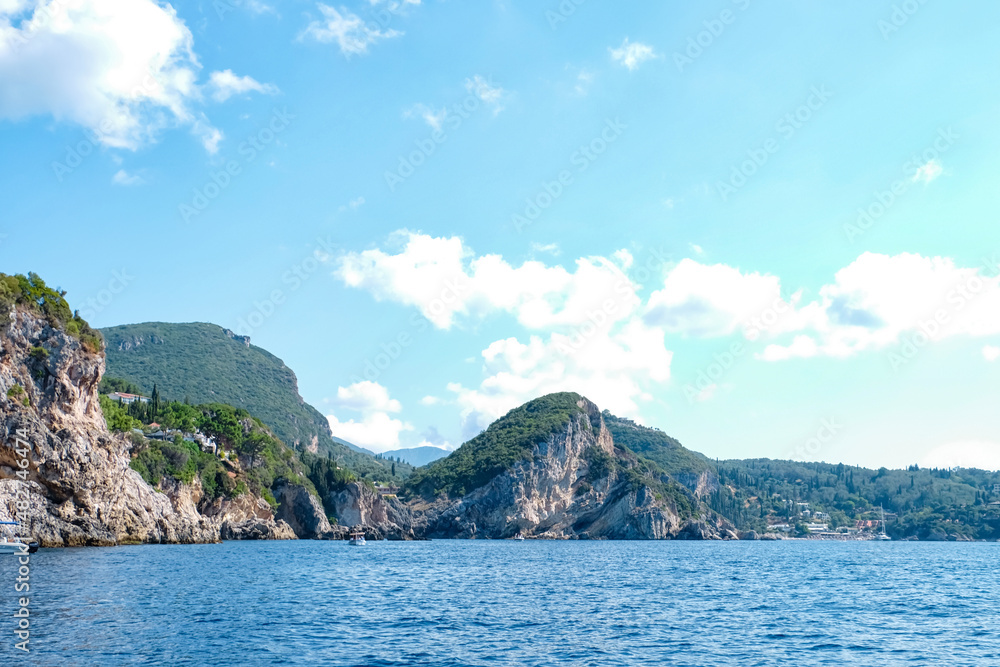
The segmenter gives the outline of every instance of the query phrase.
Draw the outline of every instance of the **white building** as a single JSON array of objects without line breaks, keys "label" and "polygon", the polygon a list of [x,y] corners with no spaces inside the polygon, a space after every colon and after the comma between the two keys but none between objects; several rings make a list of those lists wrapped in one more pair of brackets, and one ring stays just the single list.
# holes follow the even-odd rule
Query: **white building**
[{"label": "white building", "polygon": [[109,398],[114,401],[120,401],[124,404],[131,404],[137,400],[143,403],[148,403],[150,399],[148,397],[122,392],[115,392],[108,395]]}]

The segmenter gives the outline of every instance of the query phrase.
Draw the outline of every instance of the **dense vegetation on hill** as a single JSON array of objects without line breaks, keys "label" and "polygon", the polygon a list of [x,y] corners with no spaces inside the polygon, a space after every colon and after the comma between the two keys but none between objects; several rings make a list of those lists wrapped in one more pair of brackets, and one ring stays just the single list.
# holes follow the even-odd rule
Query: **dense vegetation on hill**
[{"label": "dense vegetation on hill", "polygon": [[631,420],[614,416],[606,410],[602,413],[606,426],[612,435],[616,445],[620,445],[658,464],[663,470],[672,475],[699,474],[712,468],[712,462],[706,457],[683,447],[680,442],[657,429],[641,426]]},{"label": "dense vegetation on hill", "polygon": [[770,519],[795,523],[803,520],[795,503],[809,503],[811,512],[820,511],[829,514],[831,527],[851,525],[858,519],[877,519],[880,506],[899,517],[887,522],[887,532],[895,538],[946,539],[960,537],[979,539],[1000,539],[1000,505],[989,505],[1000,500],[1000,473],[969,469],[922,469],[914,465],[905,470],[868,469],[851,466],[761,459],[719,461],[716,468],[722,485],[710,504],[739,524],[760,529]]},{"label": "dense vegetation on hill", "polygon": [[[327,420],[320,412],[303,401],[298,392],[296,376],[280,359],[213,324],[199,323],[180,324],[144,323],[102,329],[106,341],[107,374],[134,384],[147,396],[155,383],[162,394],[191,403],[223,403],[241,408],[260,418],[284,442],[298,451],[313,449],[319,456],[330,456],[362,477],[373,479],[392,479],[391,465],[336,442],[331,436]],[[411,471],[410,465],[397,465],[396,478],[400,480]]]},{"label": "dense vegetation on hill", "polygon": [[357,479],[353,473],[337,464],[334,460],[316,456],[304,451],[300,456],[301,460],[308,470],[308,476],[314,485],[322,501],[328,517],[334,517],[336,512],[331,499],[331,494],[338,492]]},{"label": "dense vegetation on hill", "polygon": [[581,397],[577,394],[565,392],[547,395],[529,402],[512,410],[489,426],[486,430],[449,455],[415,471],[406,484],[408,492],[430,496],[444,493],[451,497],[461,496],[483,485],[527,456],[536,444],[543,441],[568,423],[572,415],[582,411],[577,404]]},{"label": "dense vegetation on hill", "polygon": [[[406,486],[407,492],[427,496],[434,496],[443,493],[451,497],[459,497],[486,484],[494,477],[530,455],[536,445],[565,428],[572,416],[584,412],[577,404],[582,397],[578,394],[566,392],[543,396],[512,410],[489,426],[487,430],[466,443],[450,455],[414,472]],[[585,454],[588,464],[588,476],[577,489],[578,494],[589,490],[592,484],[614,472],[635,491],[644,486],[649,487],[658,499],[669,501],[682,517],[692,516],[697,502],[688,491],[674,482],[658,464],[616,443],[614,456],[596,447],[591,447]],[[588,420],[583,423],[589,428],[592,423]]]},{"label": "dense vegetation on hill", "polygon": [[[174,401],[160,404],[155,395],[147,405],[137,402],[123,406],[102,395],[101,406],[111,430],[127,432],[133,444],[131,465],[152,487],[160,486],[166,477],[190,484],[198,476],[208,497],[233,497],[249,490],[273,503],[272,487],[281,480],[315,489],[307,476],[307,470],[293,451],[288,448],[259,420],[253,417],[245,410],[217,403],[194,406]],[[212,452],[204,452],[197,443],[186,440],[178,433],[170,440],[149,439],[133,430],[146,427],[154,421],[163,427],[188,432],[199,431],[213,438],[224,452],[233,453],[239,460],[241,473],[235,477],[229,474],[238,468]]]},{"label": "dense vegetation on hill", "polygon": [[0,273],[0,325],[6,324],[11,307],[17,305],[28,308],[34,312],[45,317],[51,326],[79,339],[84,346],[92,352],[97,353],[102,349],[102,340],[98,332],[90,327],[88,323],[76,313],[71,310],[65,298],[65,292],[53,290],[35,273],[10,275]]},{"label": "dense vegetation on hill", "polygon": [[[741,529],[764,531],[769,524],[786,523],[802,527],[817,511],[830,516],[823,521],[833,529],[843,526],[854,526],[857,520],[878,520],[881,506],[892,517],[887,522],[887,532],[895,538],[950,539],[961,537],[976,539],[1000,539],[1000,505],[989,505],[1000,500],[1000,472],[964,469],[957,470],[923,469],[913,466],[905,470],[867,469],[851,466],[762,459],[715,461],[681,446],[679,442],[659,430],[642,426],[604,411],[603,417],[616,443],[656,463],[672,476],[710,471],[718,481],[717,488],[703,499],[709,507],[726,517]],[[809,503],[810,515],[803,514],[797,503]]]}]

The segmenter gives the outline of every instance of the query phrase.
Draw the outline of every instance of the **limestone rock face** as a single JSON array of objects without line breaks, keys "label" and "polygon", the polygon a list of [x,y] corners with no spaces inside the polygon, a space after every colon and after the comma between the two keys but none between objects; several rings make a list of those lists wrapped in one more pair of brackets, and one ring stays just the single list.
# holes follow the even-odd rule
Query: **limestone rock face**
[{"label": "limestone rock face", "polygon": [[412,539],[418,536],[413,532],[413,515],[411,509],[396,498],[385,498],[370,488],[359,482],[353,482],[341,491],[333,494],[332,499],[339,522],[346,527],[356,527],[377,539],[385,538],[392,539]]},{"label": "limestone rock face", "polygon": [[304,539],[332,539],[334,533],[320,501],[308,491],[304,486],[285,483],[278,486],[274,489],[275,498],[279,504],[277,514],[278,519],[290,526],[297,536]]},{"label": "limestone rock face", "polygon": [[[598,407],[584,398],[577,404],[583,411],[574,415],[564,430],[537,444],[530,455],[483,486],[458,499],[443,498],[433,502],[415,500],[410,503],[415,533],[429,537],[506,538],[519,533],[529,536],[557,539],[587,538],[592,539],[720,539],[719,525],[693,517],[682,517],[674,504],[628,474],[627,468],[637,460],[628,450],[616,448]],[[595,452],[606,454],[622,465],[613,466],[609,471],[590,469]]]},{"label": "limestone rock face", "polygon": [[[0,334],[0,520],[20,520],[24,530],[46,547],[140,543],[198,543],[219,541],[222,526],[231,525],[226,534],[236,536],[249,529],[236,529],[251,518],[262,525],[249,533],[291,538],[290,530],[260,508],[260,498],[223,502],[205,515],[198,511],[203,500],[200,485],[169,485],[161,492],[149,486],[130,466],[129,444],[125,438],[107,430],[99,404],[98,385],[104,370],[104,356],[87,351],[77,339],[48,324],[44,317],[12,308],[9,323]],[[27,480],[17,476],[21,461],[27,461]]]}]

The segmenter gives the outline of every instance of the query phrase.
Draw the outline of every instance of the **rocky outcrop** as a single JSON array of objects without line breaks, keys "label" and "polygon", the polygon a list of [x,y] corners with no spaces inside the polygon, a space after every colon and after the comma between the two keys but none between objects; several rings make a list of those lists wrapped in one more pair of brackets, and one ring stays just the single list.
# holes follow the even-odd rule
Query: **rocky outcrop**
[{"label": "rocky outcrop", "polygon": [[163,339],[156,335],[152,335],[147,338],[143,336],[134,336],[120,340],[116,348],[121,351],[128,351],[140,347],[148,342],[148,344],[159,345],[164,343]]},{"label": "rocky outcrop", "polygon": [[320,501],[304,487],[300,485],[281,483],[272,490],[278,503],[277,518],[288,524],[298,537],[305,539],[333,539],[334,533]]},{"label": "rocky outcrop", "polygon": [[291,526],[285,521],[277,518],[266,500],[247,493],[232,499],[216,498],[210,501],[204,499],[198,504],[199,512],[219,526],[220,538],[224,540],[270,540],[293,539],[299,537]]},{"label": "rocky outcrop", "polygon": [[362,483],[354,482],[349,484],[341,491],[333,494],[331,500],[340,524],[346,527],[355,527],[376,539],[413,539],[417,537],[413,529],[413,513],[411,509],[396,498],[386,498]]},{"label": "rocky outcrop", "polygon": [[[430,537],[487,538],[507,538],[519,533],[531,536],[556,539],[705,539],[736,538],[728,524],[708,521],[704,517],[684,515],[673,502],[657,493],[652,483],[643,483],[629,470],[637,464],[635,455],[616,447],[597,406],[582,398],[578,405],[582,410],[572,416],[565,429],[538,443],[530,455],[483,486],[458,499],[411,500],[412,522],[414,533]],[[663,486],[682,491],[668,479],[661,479]],[[598,467],[597,462],[613,460],[616,465]]]},{"label": "rocky outcrop", "polygon": [[8,324],[0,333],[0,485],[0,520],[20,520],[25,530],[44,546],[110,545],[132,543],[190,543],[219,541],[220,537],[248,535],[281,538],[293,537],[290,527],[263,510],[257,497],[220,502],[202,514],[198,505],[209,505],[202,496],[200,485],[173,485],[160,490],[152,489],[130,465],[129,445],[126,439],[107,430],[99,404],[97,387],[104,369],[104,355],[91,353],[74,337],[50,325],[44,318],[20,309],[11,310]]}]

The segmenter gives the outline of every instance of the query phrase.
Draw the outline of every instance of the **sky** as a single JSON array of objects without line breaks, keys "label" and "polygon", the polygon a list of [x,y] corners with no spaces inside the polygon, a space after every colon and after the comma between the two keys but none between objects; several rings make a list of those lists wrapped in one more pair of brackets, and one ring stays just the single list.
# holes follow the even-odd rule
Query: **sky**
[{"label": "sky", "polygon": [[996,158],[1000,151],[1000,45],[994,34],[1000,6],[989,2],[655,2],[388,0],[302,1],[0,0],[0,271],[40,274],[96,327],[148,321],[212,322],[248,336],[296,371],[302,396],[328,416],[335,435],[377,452],[428,444],[453,449],[518,404],[552,391],[577,391],[611,412],[663,430],[712,458],[770,457],[876,466],[1000,467],[1000,238]]}]

